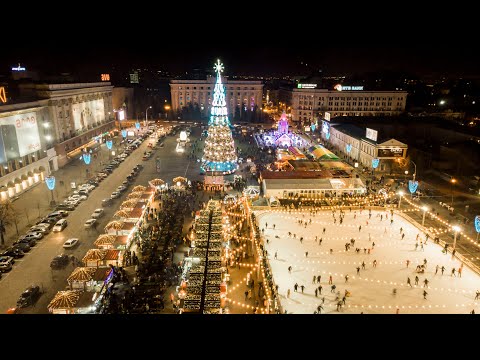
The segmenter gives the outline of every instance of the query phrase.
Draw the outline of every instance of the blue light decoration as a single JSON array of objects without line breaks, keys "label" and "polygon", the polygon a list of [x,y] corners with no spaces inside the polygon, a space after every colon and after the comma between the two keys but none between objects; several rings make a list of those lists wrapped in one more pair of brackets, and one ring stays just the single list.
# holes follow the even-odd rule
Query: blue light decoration
[{"label": "blue light decoration", "polygon": [[110,282],[113,277],[115,273],[114,268],[112,268],[107,276],[107,277],[104,282],[104,285],[106,285]]},{"label": "blue light decoration", "polygon": [[49,176],[45,178],[45,182],[47,186],[48,189],[52,191],[54,190],[56,182],[56,180],[54,176]]},{"label": "blue light decoration", "polygon": [[135,125],[136,129],[139,130],[141,126],[142,125],[138,122],[136,122]]},{"label": "blue light decoration", "polygon": [[409,180],[409,191],[410,191],[412,195],[413,194],[417,191],[418,185],[418,181]]},{"label": "blue light decoration", "polygon": [[475,227],[475,229],[477,233],[480,233],[480,216],[476,216],[475,219],[475,223],[474,221]]},{"label": "blue light decoration", "polygon": [[127,130],[122,130],[121,133],[122,137],[125,138],[127,137]]},{"label": "blue light decoration", "polygon": [[113,141],[111,140],[107,140],[106,143],[107,148],[110,150],[112,149],[113,145]]},{"label": "blue light decoration", "polygon": [[347,154],[348,153],[350,153],[352,149],[352,145],[351,144],[347,144],[346,147]]},{"label": "blue light decoration", "polygon": [[380,161],[379,159],[375,158],[376,159],[372,159],[372,168],[374,169],[378,168]]},{"label": "blue light decoration", "polygon": [[89,165],[91,162],[91,154],[89,153],[84,153],[83,155],[83,159],[86,165]]},{"label": "blue light decoration", "polygon": [[311,126],[311,131],[314,132],[316,128],[316,124],[312,123]]},{"label": "blue light decoration", "polygon": [[222,172],[224,175],[233,173],[238,167],[238,159],[235,150],[235,144],[233,139],[231,130],[232,126],[229,120],[225,92],[225,88],[222,82],[221,72],[225,69],[219,59],[214,67],[216,74],[216,79],[211,110],[208,125],[209,125],[207,135],[205,142],[204,152],[202,160],[201,171],[206,173],[211,172]]},{"label": "blue light decoration", "polygon": [[330,132],[327,132],[325,135],[326,139],[329,140],[330,138]]}]

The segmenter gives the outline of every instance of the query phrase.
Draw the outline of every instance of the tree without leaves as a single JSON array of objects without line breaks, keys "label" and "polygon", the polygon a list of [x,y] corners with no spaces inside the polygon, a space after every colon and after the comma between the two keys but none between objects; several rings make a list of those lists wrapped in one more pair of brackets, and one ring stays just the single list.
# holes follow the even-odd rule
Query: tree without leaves
[{"label": "tree without leaves", "polygon": [[4,236],[6,231],[6,227],[15,223],[15,219],[16,215],[15,210],[11,202],[7,200],[8,201],[4,201],[0,202],[0,233],[1,245],[3,246],[5,245],[5,241]]}]

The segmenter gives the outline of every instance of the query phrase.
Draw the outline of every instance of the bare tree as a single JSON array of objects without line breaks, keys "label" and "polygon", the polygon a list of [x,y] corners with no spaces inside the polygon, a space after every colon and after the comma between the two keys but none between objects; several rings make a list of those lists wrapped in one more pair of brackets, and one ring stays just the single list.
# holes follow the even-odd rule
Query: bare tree
[{"label": "bare tree", "polygon": [[8,200],[0,202],[0,236],[1,244],[2,248],[5,245],[5,241],[4,236],[6,232],[6,227],[8,226],[16,223],[16,213],[11,202]]}]

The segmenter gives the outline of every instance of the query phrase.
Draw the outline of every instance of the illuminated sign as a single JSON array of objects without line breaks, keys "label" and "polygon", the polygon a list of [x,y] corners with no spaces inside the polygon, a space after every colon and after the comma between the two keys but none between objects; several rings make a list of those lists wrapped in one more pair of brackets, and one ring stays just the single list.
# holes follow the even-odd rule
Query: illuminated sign
[{"label": "illuminated sign", "polygon": [[138,72],[134,72],[129,74],[130,78],[130,83],[137,83],[138,85],[139,81],[139,77]]},{"label": "illuminated sign", "polygon": [[338,84],[334,86],[334,89],[338,91],[362,91],[364,90],[364,86],[347,86],[339,84]]},{"label": "illuminated sign", "polygon": [[40,149],[41,145],[36,116],[36,113],[32,112],[29,113],[19,114],[1,118],[0,127],[1,132],[0,136],[3,138],[3,142],[7,157],[7,159],[13,159],[27,155]]},{"label": "illuminated sign", "polygon": [[298,89],[313,89],[317,88],[317,84],[299,84],[297,85]]},{"label": "illuminated sign", "polygon": [[328,122],[324,121],[322,123],[322,132],[326,134],[329,133],[329,129],[330,127]]},{"label": "illuminated sign", "polygon": [[378,136],[378,132],[375,130],[367,128],[366,131],[366,138],[367,138],[373,141],[377,141]]},{"label": "illuminated sign", "polygon": [[7,102],[5,87],[0,87],[0,102],[5,103]]},{"label": "illuminated sign", "polygon": [[133,131],[128,131],[127,134],[127,136],[134,137],[135,136],[135,132]]},{"label": "illuminated sign", "polygon": [[378,149],[378,157],[381,158],[392,158],[403,157],[404,149],[400,148],[388,148],[384,149]]},{"label": "illuminated sign", "polygon": [[325,112],[325,113],[324,117],[326,121],[330,121],[331,117],[331,114],[329,112]]},{"label": "illuminated sign", "polygon": [[26,71],[26,68],[21,66],[20,65],[19,63],[18,67],[12,67],[11,70],[14,71]]},{"label": "illuminated sign", "polygon": [[110,74],[101,74],[101,81],[110,81]]}]

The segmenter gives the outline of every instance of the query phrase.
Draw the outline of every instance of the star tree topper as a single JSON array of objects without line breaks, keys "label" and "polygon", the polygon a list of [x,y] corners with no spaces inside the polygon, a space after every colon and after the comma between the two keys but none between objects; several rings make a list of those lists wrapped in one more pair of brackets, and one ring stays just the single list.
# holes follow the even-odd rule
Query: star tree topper
[{"label": "star tree topper", "polygon": [[219,73],[223,72],[224,68],[223,64],[221,63],[219,59],[218,59],[216,64],[215,64],[214,68],[217,73]]}]

